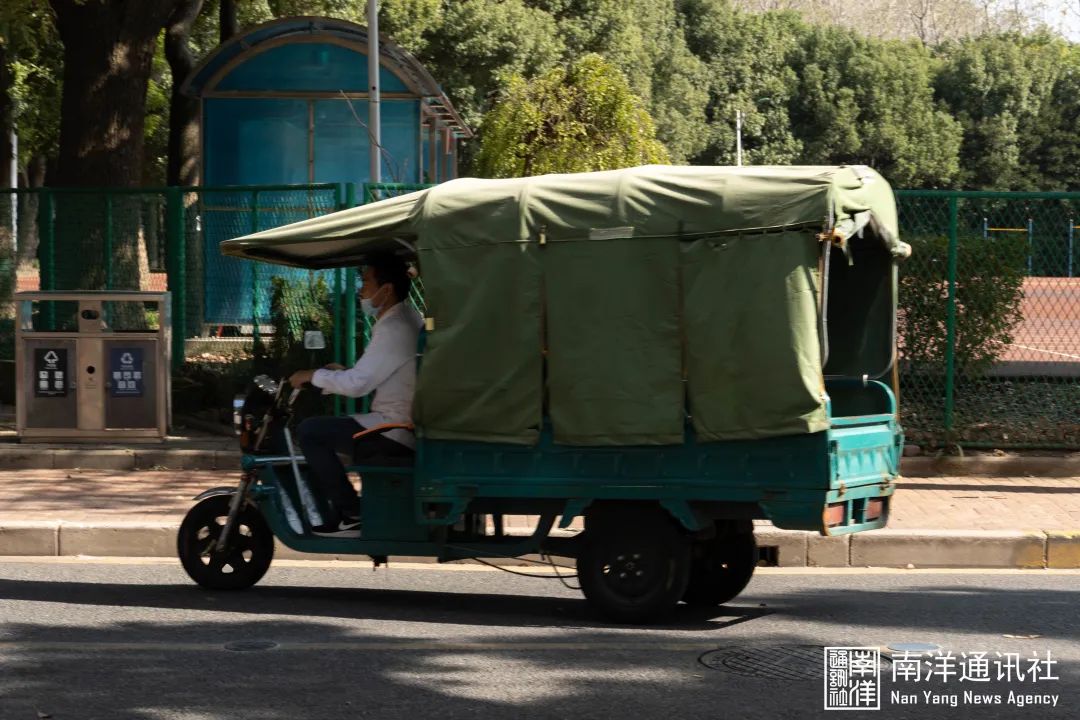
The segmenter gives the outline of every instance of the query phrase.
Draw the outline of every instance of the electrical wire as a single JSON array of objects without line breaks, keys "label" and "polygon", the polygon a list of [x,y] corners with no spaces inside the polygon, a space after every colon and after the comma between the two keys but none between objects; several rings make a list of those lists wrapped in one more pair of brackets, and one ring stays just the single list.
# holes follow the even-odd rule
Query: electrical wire
[{"label": "electrical wire", "polygon": [[[568,566],[557,565],[549,554],[541,553],[542,561],[538,561],[509,555],[495,555],[494,557],[513,559],[528,563],[549,566],[553,569],[555,579],[559,579],[562,584],[569,589],[580,590],[580,586],[570,585],[566,580],[578,578],[576,572],[571,575],[563,575],[559,572],[559,568],[570,570],[575,569]],[[492,563],[476,557],[469,558],[470,559],[483,565],[498,569],[511,574],[525,577],[541,579],[553,579],[551,575],[543,575],[511,570],[503,566]],[[447,548],[467,551],[471,553],[474,549],[461,546],[446,545]]]}]

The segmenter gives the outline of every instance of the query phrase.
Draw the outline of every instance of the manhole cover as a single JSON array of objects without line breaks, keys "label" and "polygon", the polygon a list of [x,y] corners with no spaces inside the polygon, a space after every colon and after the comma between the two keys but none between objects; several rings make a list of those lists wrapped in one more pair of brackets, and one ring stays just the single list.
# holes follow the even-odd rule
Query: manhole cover
[{"label": "manhole cover", "polygon": [[723,648],[705,653],[698,659],[702,664],[712,669],[753,677],[789,680],[823,680],[824,646],[807,645],[744,648]]},{"label": "manhole cover", "polygon": [[265,640],[251,640],[247,641],[235,641],[227,643],[223,646],[227,650],[240,652],[255,651],[260,651],[272,649],[278,647],[276,642]]}]

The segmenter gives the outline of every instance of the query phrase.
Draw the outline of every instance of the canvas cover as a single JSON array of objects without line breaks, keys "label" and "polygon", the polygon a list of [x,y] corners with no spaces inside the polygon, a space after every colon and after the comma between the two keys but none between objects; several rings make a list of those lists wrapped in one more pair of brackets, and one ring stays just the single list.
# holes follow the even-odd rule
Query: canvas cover
[{"label": "canvas cover", "polygon": [[[687,414],[701,442],[819,431],[827,427],[818,318],[821,242],[834,242],[841,254],[858,234],[892,258],[903,257],[892,191],[882,177],[867,167],[689,167],[649,166],[614,171],[503,180],[459,179],[422,191],[222,243],[223,253],[304,267],[321,268],[359,264],[371,253],[393,251],[416,257],[424,280],[430,327],[415,403],[415,420],[426,437],[517,443],[535,443],[544,417],[550,418],[557,442],[578,445],[670,444],[682,442]],[[877,293],[891,287],[891,263],[866,265],[876,276],[866,284]]]}]

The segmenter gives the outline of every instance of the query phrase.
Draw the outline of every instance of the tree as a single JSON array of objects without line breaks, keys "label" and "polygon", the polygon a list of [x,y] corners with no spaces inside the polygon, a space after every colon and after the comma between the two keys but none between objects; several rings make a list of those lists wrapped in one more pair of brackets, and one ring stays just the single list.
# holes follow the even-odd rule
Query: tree
[{"label": "tree", "polygon": [[557,172],[576,172],[612,169],[649,163],[667,162],[668,157],[663,145],[655,138],[655,125],[639,99],[633,95],[625,78],[618,70],[598,55],[589,54],[566,68],[556,68],[529,82],[520,76],[511,77],[507,90],[484,119],[482,144],[476,160],[477,170],[481,175],[492,177],[515,177]]},{"label": "tree", "polygon": [[535,4],[553,16],[566,45],[565,59],[570,60],[588,53],[597,53],[618,68],[628,80],[631,90],[643,100],[647,109],[656,122],[658,136],[665,145],[674,162],[685,162],[705,149],[707,133],[705,110],[709,98],[706,65],[687,46],[686,35],[688,28],[674,0],[536,0]]},{"label": "tree", "polygon": [[[60,139],[55,181],[57,186],[106,187],[138,187],[142,181],[146,98],[159,32],[180,0],[50,0],[64,55],[63,86],[60,121]],[[141,238],[138,229],[141,210],[137,198],[126,196],[111,205],[112,223],[99,220],[102,198],[69,196],[56,206],[56,229],[58,266],[56,280],[60,288],[96,289],[105,286],[107,277],[112,288],[136,289],[139,285]]]},{"label": "tree", "polygon": [[1032,132],[1039,126],[1039,113],[1047,108],[1062,69],[1062,44],[1046,35],[1024,36],[1009,34],[975,38],[943,46],[939,52],[944,63],[935,83],[937,93],[963,128],[960,181],[964,187],[1001,190],[1020,189],[1039,182],[1037,166],[1028,155],[1039,142]]},{"label": "tree", "polygon": [[803,144],[793,133],[787,107],[795,101],[798,84],[796,75],[790,66],[792,56],[809,29],[794,13],[755,14],[733,11],[727,3],[719,0],[681,0],[680,9],[684,16],[689,49],[706,63],[708,69],[707,144],[692,162],[707,164],[734,164],[736,147],[734,113],[743,112],[742,138],[745,162],[749,164],[789,164],[799,159]]},{"label": "tree", "polygon": [[933,67],[929,53],[919,43],[869,40],[837,28],[813,27],[791,59],[799,79],[796,97],[788,106],[793,130],[803,144],[802,161],[810,163],[859,163],[873,166],[898,187],[930,187],[948,185],[959,171],[958,160],[961,132],[957,123],[935,103],[931,83]]},{"label": "tree", "polygon": [[[182,86],[196,65],[196,60],[189,44],[191,30],[203,6],[203,0],[179,0],[166,22],[164,50],[171,71],[171,94],[169,108],[169,132],[167,158],[166,183],[171,186],[188,186],[197,184],[199,177],[199,104],[196,98],[188,96],[181,92]],[[222,3],[223,13],[227,13],[230,3],[226,0]],[[223,17],[223,34],[231,18]]]}]

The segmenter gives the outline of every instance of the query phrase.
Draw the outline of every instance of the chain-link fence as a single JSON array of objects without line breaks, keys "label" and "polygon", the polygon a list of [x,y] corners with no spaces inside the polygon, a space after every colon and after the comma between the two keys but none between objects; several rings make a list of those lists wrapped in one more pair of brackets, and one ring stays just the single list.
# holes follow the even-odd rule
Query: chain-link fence
[{"label": "chain-link fence", "polygon": [[[424,185],[377,184],[128,190],[21,190],[0,192],[0,361],[13,359],[13,309],[9,300],[15,290],[117,289],[172,290],[175,359],[180,373],[207,364],[235,368],[236,378],[332,361],[351,364],[370,336],[370,321],[358,311],[356,270],[306,271],[222,257],[217,247],[222,240],[429,187]],[[1080,448],[1080,193],[976,193],[902,190],[898,194],[902,237],[914,247],[913,257],[901,267],[898,368],[903,423],[910,442],[930,448],[951,445]],[[331,346],[317,354],[303,349],[303,330],[322,329]],[[423,285],[417,277],[410,300],[423,312]]]},{"label": "chain-link fence", "polygon": [[899,325],[901,409],[904,427],[910,442],[931,447],[954,445],[973,447],[1080,447],[1080,193],[1027,193],[903,191],[898,193],[901,234],[913,247],[913,255],[901,268]]},{"label": "chain-link fence", "polygon": [[[203,403],[227,405],[228,395],[255,372],[275,373],[332,362],[351,364],[370,334],[369,321],[357,312],[359,280],[356,270],[308,271],[221,256],[218,245],[225,240],[427,187],[423,185],[328,185],[135,189],[42,189],[0,191],[0,363],[14,359],[14,309],[10,300],[13,292],[32,290],[170,290],[178,410]],[[304,330],[322,330],[330,347],[314,353],[303,348]],[[189,376],[215,385],[207,395],[187,392]],[[422,307],[422,287],[417,283],[412,300]]]}]

